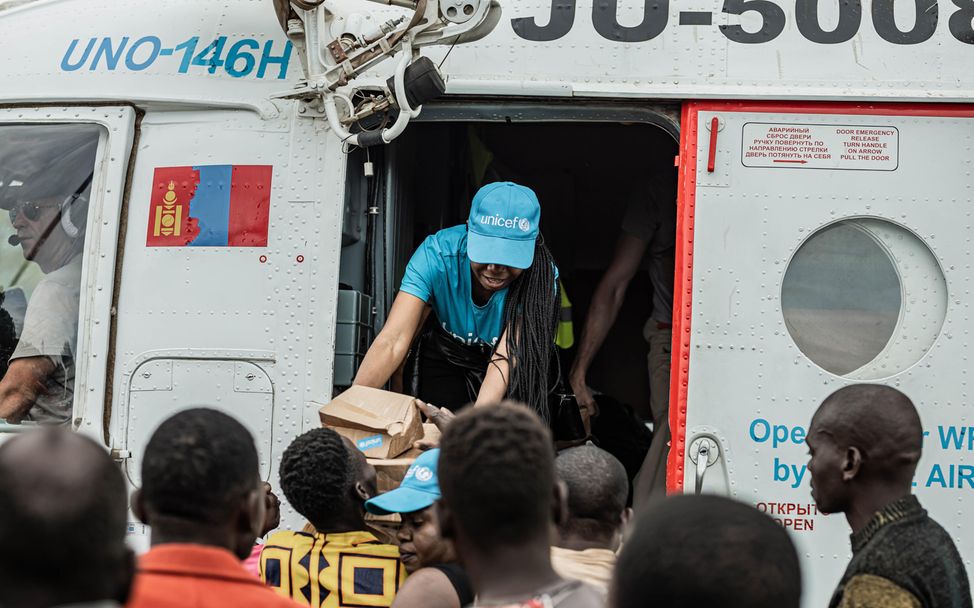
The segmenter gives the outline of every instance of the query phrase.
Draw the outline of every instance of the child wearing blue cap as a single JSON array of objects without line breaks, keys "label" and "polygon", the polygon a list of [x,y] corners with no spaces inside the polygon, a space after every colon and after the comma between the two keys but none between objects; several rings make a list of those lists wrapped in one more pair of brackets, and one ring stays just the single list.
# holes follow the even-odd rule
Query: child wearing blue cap
[{"label": "child wearing blue cap", "polygon": [[440,449],[434,449],[421,454],[408,470],[398,488],[370,499],[365,504],[366,510],[376,515],[401,514],[402,522],[398,535],[401,561],[410,576],[399,590],[391,608],[460,608],[473,602],[474,596],[468,577],[459,564],[451,542],[439,536],[434,505],[440,497],[437,468]]},{"label": "child wearing blue cap", "polygon": [[472,402],[483,404],[513,398],[529,405],[548,422],[549,377],[559,311],[558,271],[540,235],[540,203],[531,188],[508,182],[495,182],[482,187],[474,196],[467,224],[447,228],[428,237],[412,256],[385,324],[370,348],[353,383],[381,388],[402,365],[430,312],[435,316],[416,347],[419,372],[410,392],[425,401],[456,409]]}]

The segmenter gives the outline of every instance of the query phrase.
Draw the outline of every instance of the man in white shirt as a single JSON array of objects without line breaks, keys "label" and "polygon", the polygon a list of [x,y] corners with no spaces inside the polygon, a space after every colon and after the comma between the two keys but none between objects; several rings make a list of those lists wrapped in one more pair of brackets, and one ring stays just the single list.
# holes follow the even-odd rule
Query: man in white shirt
[{"label": "man in white shirt", "polygon": [[93,173],[97,138],[90,137],[58,158],[62,171],[39,171],[14,193],[0,198],[0,207],[7,209],[16,234],[8,240],[11,245],[20,246],[25,259],[37,264],[44,275],[35,287],[29,300],[19,341],[11,357],[7,371],[0,383],[0,418],[10,423],[18,423],[23,420],[54,424],[64,424],[70,421],[73,404],[83,244],[89,194]]}]

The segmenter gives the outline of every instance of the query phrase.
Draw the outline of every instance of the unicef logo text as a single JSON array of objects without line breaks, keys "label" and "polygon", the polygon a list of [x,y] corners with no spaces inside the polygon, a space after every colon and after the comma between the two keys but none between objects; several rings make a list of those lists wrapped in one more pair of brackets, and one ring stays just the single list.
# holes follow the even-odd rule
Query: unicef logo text
[{"label": "unicef logo text", "polygon": [[498,214],[491,216],[481,216],[479,224],[494,226],[511,229],[517,228],[523,232],[529,232],[532,227],[529,219],[515,216],[512,220],[501,216]]}]

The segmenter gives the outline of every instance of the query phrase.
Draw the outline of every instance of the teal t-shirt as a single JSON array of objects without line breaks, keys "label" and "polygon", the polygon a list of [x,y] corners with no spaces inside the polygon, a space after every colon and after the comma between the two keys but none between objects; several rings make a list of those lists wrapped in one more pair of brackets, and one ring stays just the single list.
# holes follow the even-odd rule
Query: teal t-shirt
[{"label": "teal t-shirt", "polygon": [[400,290],[421,299],[431,305],[441,327],[462,343],[496,345],[502,332],[504,307],[508,288],[495,292],[484,306],[477,306],[472,300],[470,263],[467,253],[467,229],[465,224],[444,229],[426,238],[413,255],[405,271]]}]

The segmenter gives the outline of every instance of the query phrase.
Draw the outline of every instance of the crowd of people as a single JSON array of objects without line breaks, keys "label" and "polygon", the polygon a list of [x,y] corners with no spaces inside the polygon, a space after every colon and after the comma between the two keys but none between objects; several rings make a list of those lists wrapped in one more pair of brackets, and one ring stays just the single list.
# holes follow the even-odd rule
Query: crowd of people
[{"label": "crowd of people", "polygon": [[[550,431],[531,408],[509,401],[465,410],[446,425],[439,447],[418,456],[397,488],[379,495],[375,471],[355,445],[331,428],[315,428],[297,437],[285,450],[279,468],[279,488],[291,506],[308,522],[304,529],[273,531],[262,545],[254,541],[277,527],[280,517],[277,497],[260,477],[255,439],[234,417],[205,407],[181,411],[162,423],[150,439],[142,463],[141,487],[129,497],[120,469],[98,443],[60,427],[39,427],[0,445],[0,605],[9,608],[73,607],[302,606],[337,608],[344,606],[566,608],[698,607],[798,608],[803,584],[796,548],[784,528],[751,506],[720,496],[674,496],[652,503],[635,515],[626,505],[629,481],[621,464],[598,447],[587,445],[556,452]],[[948,533],[927,515],[910,488],[923,443],[919,417],[911,401],[896,389],[877,385],[853,385],[833,393],[814,414],[808,437],[813,496],[821,512],[844,514],[852,530],[852,559],[833,596],[831,607],[883,607],[970,608],[971,596],[965,567]],[[137,558],[125,543],[128,506],[151,530],[151,549]],[[387,538],[369,526],[365,513],[401,516],[397,538]]]},{"label": "crowd of people", "polygon": [[[276,488],[306,523],[302,529],[281,529],[280,499],[261,477],[254,439],[238,419],[210,408],[187,409],[158,426],[142,454],[141,486],[130,496],[121,472],[102,445],[64,428],[72,413],[83,248],[99,130],[65,124],[56,128],[16,127],[1,153],[0,208],[9,212],[9,246],[20,247],[24,264],[35,262],[40,276],[28,302],[22,290],[6,289],[0,301],[0,420],[46,423],[0,445],[0,608],[250,606],[441,608],[588,608],[685,607],[798,608],[803,584],[797,549],[783,527],[748,504],[717,496],[666,496],[675,229],[675,176],[664,171],[632,190],[611,259],[594,293],[567,377],[574,400],[552,400],[552,378],[559,377],[559,326],[571,312],[558,267],[541,234],[541,205],[533,189],[499,180],[478,188],[465,223],[431,233],[414,252],[386,321],[357,370],[355,385],[398,388],[442,408],[420,402],[420,411],[444,431],[439,446],[418,456],[396,489],[379,494],[376,471],[356,445],[332,428],[314,428],[295,438],[281,455]],[[830,608],[973,608],[966,569],[950,535],[928,515],[911,490],[924,438],[917,409],[905,395],[888,386],[860,384],[836,390],[815,412],[806,438],[813,499],[821,513],[843,513],[851,529],[852,558],[833,595]],[[635,440],[636,467],[624,465],[609,452],[586,442],[603,398],[587,385],[591,366],[617,316],[630,281],[646,266],[654,299],[642,333],[648,345],[649,409],[653,433],[643,451]],[[129,510],[151,530],[151,548],[139,557],[125,544]],[[399,516],[395,534],[371,525],[369,516]],[[417,370],[406,391],[405,368]],[[21,153],[28,142],[37,150],[33,156]]]},{"label": "crowd of people", "polygon": [[[430,234],[412,256],[386,322],[360,365],[354,384],[376,387],[401,385],[409,356],[419,371],[407,393],[460,411],[419,403],[420,411],[443,430],[440,446],[418,456],[397,488],[380,495],[376,471],[356,445],[332,428],[314,428],[295,438],[281,456],[277,489],[307,525],[280,531],[280,500],[260,474],[254,438],[233,416],[206,408],[182,410],[156,428],[142,455],[141,485],[130,497],[120,470],[100,445],[59,425],[31,429],[0,446],[0,608],[79,606],[140,608],[239,605],[407,608],[575,608],[701,605],[798,608],[802,587],[798,555],[786,531],[752,506],[717,496],[665,497],[674,241],[673,180],[660,175],[628,200],[615,253],[595,292],[567,379],[578,404],[551,400],[558,326],[565,311],[560,272],[540,233],[540,203],[530,187],[497,181],[478,189],[466,223]],[[912,480],[923,445],[919,415],[907,396],[887,386],[854,385],[835,392],[818,408],[808,433],[813,498],[822,513],[844,513],[852,530],[852,559],[833,596],[832,607],[972,608],[966,569],[949,534],[929,517],[912,493]],[[9,240],[46,273],[19,323],[23,328],[0,387],[0,419],[64,423],[71,409],[80,246],[94,160],[92,132],[70,130],[72,168],[61,180],[35,180],[0,194],[16,234]],[[609,452],[585,442],[600,408],[587,382],[590,367],[620,309],[627,286],[647,255],[654,301],[643,332],[649,346],[651,442],[635,454],[638,476]],[[151,548],[138,558],[125,544],[129,510],[151,529]],[[396,533],[372,526],[368,516],[399,515]]]}]

